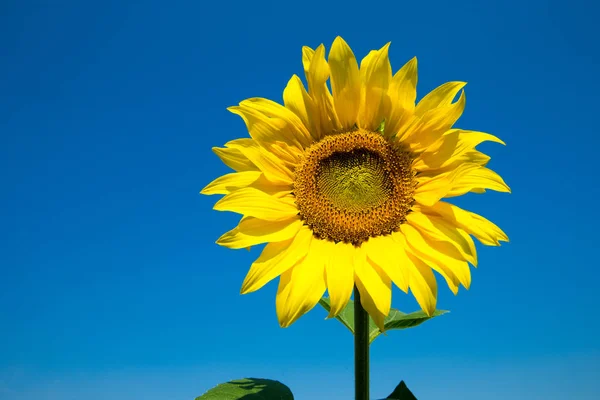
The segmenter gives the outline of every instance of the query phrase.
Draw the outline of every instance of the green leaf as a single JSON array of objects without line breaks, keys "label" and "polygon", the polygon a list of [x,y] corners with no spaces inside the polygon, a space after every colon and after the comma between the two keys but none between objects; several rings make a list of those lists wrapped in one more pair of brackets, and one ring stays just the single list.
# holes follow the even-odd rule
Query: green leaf
[{"label": "green leaf", "polygon": [[[389,315],[384,319],[384,326],[386,330],[405,329],[415,327],[430,319],[444,314],[448,312],[444,310],[436,310],[431,317],[427,316],[423,311],[419,311],[407,314],[392,308]],[[354,334],[354,303],[351,299],[346,307],[335,317]],[[382,333],[370,317],[369,324],[369,343],[373,342],[378,336]],[[330,311],[330,303],[329,298],[324,297],[318,302],[325,310]]]},{"label": "green leaf", "polygon": [[386,399],[387,400],[417,400],[417,399],[408,388],[403,380],[400,383],[395,389]]},{"label": "green leaf", "polygon": [[291,390],[285,385],[277,381],[267,379],[247,378],[235,380],[226,383],[220,384],[194,400],[293,400],[293,396]]}]

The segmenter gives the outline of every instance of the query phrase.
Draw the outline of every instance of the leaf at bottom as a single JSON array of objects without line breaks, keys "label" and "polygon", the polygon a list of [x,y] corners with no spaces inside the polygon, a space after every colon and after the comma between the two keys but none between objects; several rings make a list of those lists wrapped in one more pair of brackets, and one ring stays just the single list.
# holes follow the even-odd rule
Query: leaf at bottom
[{"label": "leaf at bottom", "polygon": [[293,396],[291,390],[285,385],[275,380],[251,378],[245,378],[243,379],[235,380],[225,383],[219,384],[194,400],[293,400]]},{"label": "leaf at bottom", "polygon": [[405,383],[404,381],[401,381],[395,389],[386,399],[387,400],[417,400],[417,399],[408,388]]}]

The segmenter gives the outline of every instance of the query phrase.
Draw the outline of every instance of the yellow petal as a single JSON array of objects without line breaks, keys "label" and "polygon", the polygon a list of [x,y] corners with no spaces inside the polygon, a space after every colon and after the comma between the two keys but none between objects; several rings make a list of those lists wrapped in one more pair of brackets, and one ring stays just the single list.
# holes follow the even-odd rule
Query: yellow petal
[{"label": "yellow petal", "polygon": [[293,269],[294,268],[290,268],[284,272],[280,275],[277,293],[276,296],[276,312],[280,327],[285,320],[288,311],[286,306],[289,293],[291,289],[291,280]]},{"label": "yellow petal", "polygon": [[[468,164],[474,164],[485,167],[491,158],[485,154],[475,150],[471,150],[455,158],[443,167],[431,169],[422,166],[418,160],[418,156],[413,165],[414,169],[419,171],[419,176],[428,176],[432,177],[440,174],[458,169],[461,165]],[[418,167],[414,167],[414,165],[421,165]]]},{"label": "yellow petal", "polygon": [[210,183],[199,193],[206,195],[219,194],[228,194],[234,191],[248,186],[258,179],[263,174],[259,171],[245,171],[243,172],[232,173],[221,176]]},{"label": "yellow petal", "polygon": [[478,145],[485,141],[492,141],[498,143],[505,144],[500,139],[492,135],[482,132],[459,130],[458,129],[449,131],[445,134],[436,142],[430,146],[417,158],[413,164],[413,168],[419,171],[424,171],[444,168],[461,158],[463,155],[472,150]]},{"label": "yellow petal", "polygon": [[244,217],[237,227],[221,236],[216,243],[227,248],[236,249],[245,248],[259,244],[269,242],[279,242],[287,240],[294,237],[303,225],[303,223],[297,215],[291,218],[279,221],[270,221],[259,219],[252,217]]},{"label": "yellow petal", "polygon": [[283,98],[285,107],[289,109],[296,114],[307,128],[313,140],[318,140],[320,137],[320,126],[318,110],[316,105],[313,100],[305,89],[303,83],[297,75],[293,75],[283,92]]},{"label": "yellow petal", "polygon": [[489,189],[500,192],[506,192],[510,193],[510,188],[498,174],[487,168],[478,166],[478,168],[470,169],[468,172],[457,177],[452,183],[451,189],[445,195],[445,197],[452,197],[462,195],[475,189]]},{"label": "yellow petal", "polygon": [[299,117],[295,113],[283,106],[273,101],[263,98],[251,98],[241,102],[240,107],[258,111],[264,115],[269,122],[275,119],[279,119],[285,122],[284,129],[279,132],[281,134],[286,134],[294,144],[300,145],[297,147],[304,148],[308,146],[312,143],[312,138],[307,128]]},{"label": "yellow petal", "polygon": [[329,66],[325,58],[325,46],[322,44],[317,47],[316,51],[313,51],[311,55],[303,59],[307,81],[309,86],[309,94],[314,98],[313,93],[317,93],[319,88],[314,86],[319,86],[329,78],[330,73]]},{"label": "yellow petal", "polygon": [[391,137],[395,136],[401,131],[403,126],[407,126],[411,120],[415,107],[416,93],[416,89],[418,77],[417,72],[417,59],[415,56],[401,68],[393,77],[389,87],[389,94],[391,102],[391,107],[390,114],[385,123],[385,134]]},{"label": "yellow petal", "polygon": [[328,63],[325,59],[325,47],[321,44],[313,53],[311,49],[305,48],[308,50],[303,49],[303,62],[310,95],[317,107],[321,135],[329,134],[340,127],[333,104],[333,98],[327,86],[326,82],[329,77],[330,72]]},{"label": "yellow petal", "polygon": [[450,105],[458,93],[466,84],[466,82],[447,82],[438,87],[426,95],[418,104],[415,109],[415,115],[422,116],[428,111],[440,107]]},{"label": "yellow petal", "polygon": [[397,287],[406,292],[408,291],[409,274],[409,270],[406,266],[406,254],[398,243],[392,239],[392,235],[384,235],[382,236],[372,237],[362,245],[367,255],[367,259],[382,269]]},{"label": "yellow petal", "polygon": [[213,147],[212,150],[223,162],[225,164],[234,170],[239,172],[244,171],[258,171],[259,169],[246,157],[237,149],[231,148],[223,148]]},{"label": "yellow petal", "polygon": [[286,240],[282,242],[275,242],[267,244],[263,250],[260,256],[252,265],[242,285],[241,293],[246,294],[257,290],[273,279],[291,268],[304,258],[308,251],[312,237],[312,232],[306,228],[302,228],[294,238]]},{"label": "yellow petal", "polygon": [[282,141],[287,144],[301,148],[305,147],[301,140],[304,136],[296,134],[293,128],[289,122],[281,118],[275,117],[269,117],[256,109],[249,106],[249,103],[242,102],[240,106],[227,107],[228,111],[241,117],[245,123],[250,136],[259,144],[263,146],[269,143],[273,143],[277,141]]},{"label": "yellow petal", "polygon": [[325,264],[330,255],[325,250],[324,241],[313,238],[307,256],[292,269],[290,288],[284,309],[279,320],[282,327],[286,327],[290,325],[316,305],[323,295],[326,289],[325,276]]},{"label": "yellow petal", "polygon": [[310,68],[311,63],[315,53],[315,51],[311,48],[307,46],[303,46],[302,49],[302,61],[304,69],[305,75],[308,82],[308,76]]},{"label": "yellow petal", "polygon": [[[472,167],[479,166],[486,166],[491,158],[485,154],[475,150],[471,150],[455,158],[448,164],[441,168],[431,169],[423,168],[419,167],[419,172],[418,176],[421,178],[431,178],[462,168],[463,165],[471,165]],[[472,192],[481,193],[485,192],[484,188],[477,191],[477,188],[470,191]],[[418,163],[419,156],[414,162],[413,166]]]},{"label": "yellow petal", "polygon": [[292,189],[291,184],[275,184],[266,179],[261,171],[245,171],[224,175],[218,178],[202,189],[201,194],[209,195],[216,194],[228,194],[245,187],[249,187],[257,189],[276,198],[281,198],[291,193]]},{"label": "yellow petal", "polygon": [[393,77],[390,87],[390,92],[394,92],[394,100],[404,109],[412,111],[415,107],[416,95],[416,88],[418,79],[417,64],[417,58],[414,57],[404,65]]},{"label": "yellow petal", "polygon": [[360,72],[362,84],[361,95],[361,103],[358,118],[358,123],[359,127],[372,131],[376,130],[387,115],[388,117],[391,106],[391,102],[388,90],[392,77],[388,53],[390,42],[377,51],[372,51],[361,61]]},{"label": "yellow petal", "polygon": [[[406,265],[410,268],[410,279],[409,284],[411,292],[424,312],[430,316],[435,312],[437,299],[437,283],[434,275],[430,267],[417,257],[407,251],[407,257],[410,262]],[[407,248],[407,244],[403,234],[399,232],[394,232],[391,236],[401,244],[402,248]]]},{"label": "yellow petal", "polygon": [[274,184],[265,178],[264,174],[261,174],[258,179],[251,183],[248,187],[254,188],[259,190],[276,198],[282,198],[288,196],[292,191],[292,186],[289,184]]},{"label": "yellow petal", "polygon": [[432,177],[424,175],[418,175],[417,180],[418,184],[415,190],[414,198],[417,203],[427,206],[431,206],[447,195],[451,191],[454,186],[456,181],[462,176],[468,174],[472,170],[480,168],[477,164],[462,164],[457,169],[439,174]]},{"label": "yellow petal", "polygon": [[450,129],[453,125],[461,116],[465,106],[465,95],[463,90],[458,101],[449,105],[441,106],[430,110],[425,113],[418,122],[413,124],[403,135],[401,140],[407,143],[413,152],[420,152],[424,150],[439,139],[444,133]]},{"label": "yellow petal", "polygon": [[266,149],[277,158],[282,165],[289,171],[294,171],[296,167],[301,161],[303,157],[304,153],[303,151],[294,146],[290,146],[285,143],[281,142],[277,142],[274,144],[266,145]]},{"label": "yellow petal", "polygon": [[326,276],[329,298],[330,296],[330,312],[328,316],[330,318],[334,317],[342,311],[347,304],[351,297],[354,285],[354,257],[355,249],[353,245],[340,242],[336,244],[327,241],[326,248],[330,256],[326,266]]},{"label": "yellow petal", "polygon": [[[482,166],[486,166],[488,162],[492,159],[487,155],[481,152],[474,150],[467,152],[456,160],[460,162],[464,162],[473,163]],[[458,164],[454,165],[455,162],[449,164],[446,168],[456,168]]]},{"label": "yellow petal", "polygon": [[381,331],[385,331],[384,324],[384,319],[389,313],[391,305],[391,281],[387,275],[379,273],[367,260],[363,249],[357,248],[355,254],[355,277],[356,285],[360,293],[361,303],[372,318]]},{"label": "yellow petal", "polygon": [[443,202],[439,202],[431,207],[424,207],[423,212],[440,216],[477,238],[483,244],[493,246],[499,246],[501,241],[508,242],[508,237],[500,228],[490,221],[480,215],[467,211],[449,203]]},{"label": "yellow petal", "polygon": [[350,129],[355,125],[360,104],[360,76],[357,61],[351,49],[343,39],[338,36],[334,41],[329,54],[329,65],[331,72],[331,84],[333,93],[334,107],[342,129]]},{"label": "yellow petal", "polygon": [[468,289],[471,282],[471,277],[468,263],[461,259],[454,258],[450,255],[456,255],[457,251],[452,245],[446,241],[439,241],[433,240],[428,235],[421,232],[409,224],[403,224],[400,229],[404,235],[412,253],[423,261],[443,277],[454,294],[458,293],[458,285],[461,284]]},{"label": "yellow petal", "polygon": [[[411,225],[416,228],[422,233],[427,235],[434,240],[446,242],[450,243],[456,252],[452,253],[448,250],[449,255],[457,259],[468,261],[475,266],[477,266],[477,253],[473,242],[470,236],[463,230],[455,226],[450,222],[440,217],[428,215],[418,212],[414,212],[407,215],[407,222]],[[408,224],[402,224],[403,227]]]},{"label": "yellow petal", "polygon": [[221,199],[215,204],[214,209],[220,211],[229,211],[269,221],[278,221],[288,219],[298,214],[298,210],[293,202],[285,198],[275,198],[259,190],[252,188],[243,188],[227,195]]},{"label": "yellow petal", "polygon": [[279,184],[291,184],[293,181],[294,175],[292,171],[284,165],[285,164],[272,153],[263,147],[262,147],[255,141],[251,139],[237,139],[226,143],[226,147],[237,149],[263,172],[264,176],[271,182]]}]

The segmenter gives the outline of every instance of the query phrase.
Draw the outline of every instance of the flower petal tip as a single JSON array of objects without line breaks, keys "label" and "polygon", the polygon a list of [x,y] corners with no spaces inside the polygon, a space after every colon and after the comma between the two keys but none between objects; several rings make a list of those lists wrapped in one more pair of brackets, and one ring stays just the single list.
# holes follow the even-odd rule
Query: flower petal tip
[{"label": "flower petal tip", "polygon": [[340,42],[343,42],[341,43],[346,44],[346,42],[339,34],[334,40],[332,46],[333,48],[333,44]]},{"label": "flower petal tip", "polygon": [[291,324],[291,322],[281,321],[279,322],[280,328],[284,328],[284,329],[289,327]]},{"label": "flower petal tip", "polygon": [[380,331],[381,333],[385,334],[386,331],[383,320],[379,321],[376,321],[373,319],[376,325]]},{"label": "flower petal tip", "polygon": [[382,47],[380,51],[381,51],[384,56],[387,56],[389,52],[389,48],[391,44],[391,40],[390,42],[388,42]]},{"label": "flower petal tip", "polygon": [[434,304],[433,307],[422,308],[422,310],[428,317],[432,317],[436,310],[436,306]]},{"label": "flower petal tip", "polygon": [[240,295],[244,295],[249,293],[250,291],[248,286],[250,286],[245,282],[244,282],[240,290]]}]

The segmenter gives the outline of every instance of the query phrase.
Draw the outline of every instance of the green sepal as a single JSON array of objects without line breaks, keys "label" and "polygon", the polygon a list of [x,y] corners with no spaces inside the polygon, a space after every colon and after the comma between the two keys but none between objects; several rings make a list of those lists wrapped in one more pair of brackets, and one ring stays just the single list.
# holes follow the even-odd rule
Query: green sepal
[{"label": "green sepal", "polygon": [[385,126],[385,120],[384,118],[376,130],[378,132],[382,134],[382,135],[384,134]]},{"label": "green sepal", "polygon": [[[384,327],[386,331],[391,330],[406,329],[415,327],[432,318],[445,314],[450,311],[442,310],[436,310],[431,317],[426,315],[423,311],[419,311],[407,314],[396,309],[392,308],[389,314],[384,321]],[[339,321],[354,334],[354,303],[351,299],[346,306],[335,318]],[[369,343],[372,343],[382,332],[376,325],[373,320],[369,316]],[[329,298],[323,297],[318,303],[328,312],[330,311],[330,305]]]}]

